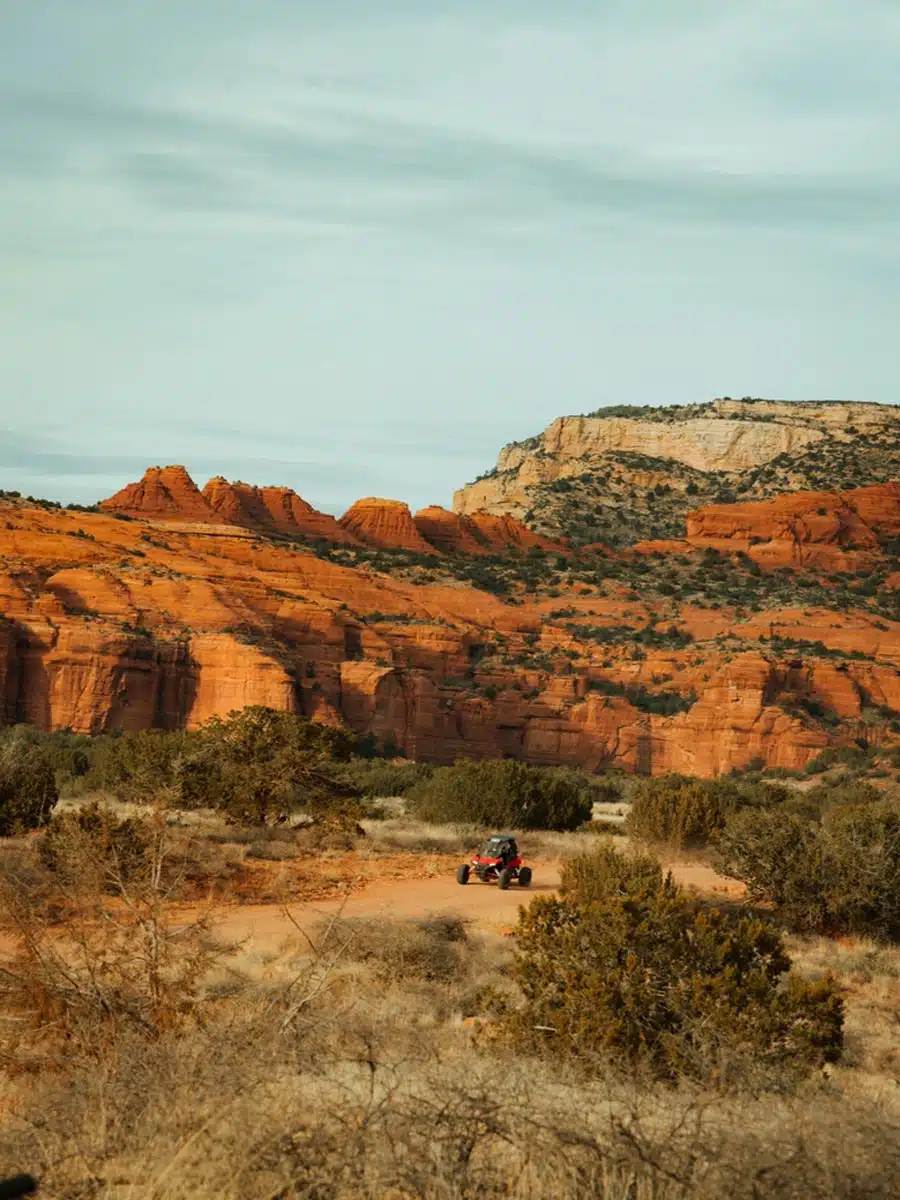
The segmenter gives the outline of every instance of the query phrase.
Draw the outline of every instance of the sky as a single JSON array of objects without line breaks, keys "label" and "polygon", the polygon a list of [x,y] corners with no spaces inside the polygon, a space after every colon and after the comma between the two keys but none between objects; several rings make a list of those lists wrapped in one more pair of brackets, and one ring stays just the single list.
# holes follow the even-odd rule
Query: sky
[{"label": "sky", "polygon": [[318,508],[338,513],[366,494],[449,506],[453,490],[492,465],[502,444],[538,432],[557,416],[618,404],[692,403],[723,395],[896,402],[900,290],[900,3],[878,0],[383,0],[0,0],[0,487],[64,501],[94,502],[157,464],[184,463],[201,485],[211,475],[293,487]]}]

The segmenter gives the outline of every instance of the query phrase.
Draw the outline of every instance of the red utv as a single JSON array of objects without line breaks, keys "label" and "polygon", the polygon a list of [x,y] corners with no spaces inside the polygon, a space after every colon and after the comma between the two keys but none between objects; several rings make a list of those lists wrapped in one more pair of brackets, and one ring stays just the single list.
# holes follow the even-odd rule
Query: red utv
[{"label": "red utv", "polygon": [[456,877],[459,884],[464,885],[469,882],[472,873],[482,882],[497,882],[500,890],[506,890],[515,878],[521,887],[529,887],[532,879],[532,869],[523,864],[514,838],[507,835],[494,835],[485,841],[474,854],[470,862],[462,865],[457,870]]}]

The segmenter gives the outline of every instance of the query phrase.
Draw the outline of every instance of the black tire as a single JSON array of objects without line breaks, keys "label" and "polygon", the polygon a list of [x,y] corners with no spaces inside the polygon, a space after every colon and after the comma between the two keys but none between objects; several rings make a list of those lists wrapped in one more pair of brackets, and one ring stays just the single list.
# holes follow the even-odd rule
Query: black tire
[{"label": "black tire", "polygon": [[508,890],[512,877],[512,872],[508,869],[504,869],[499,873],[498,880],[498,885],[501,890]]},{"label": "black tire", "polygon": [[470,868],[468,864],[464,864],[459,866],[456,873],[457,882],[461,885],[467,884],[469,880]]},{"label": "black tire", "polygon": [[519,871],[518,881],[520,886],[526,888],[530,886],[532,879],[532,869],[529,867],[521,867]]}]

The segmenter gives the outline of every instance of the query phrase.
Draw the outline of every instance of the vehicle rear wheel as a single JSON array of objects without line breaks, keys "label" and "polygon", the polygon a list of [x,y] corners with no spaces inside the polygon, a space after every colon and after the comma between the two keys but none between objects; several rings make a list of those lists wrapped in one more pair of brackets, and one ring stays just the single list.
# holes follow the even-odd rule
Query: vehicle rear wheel
[{"label": "vehicle rear wheel", "polygon": [[529,887],[532,880],[532,869],[528,867],[522,867],[519,871],[518,882],[521,887]]},{"label": "vehicle rear wheel", "polygon": [[510,884],[512,876],[512,872],[508,869],[504,869],[499,874],[498,879],[498,883],[500,890],[507,890]]},{"label": "vehicle rear wheel", "polygon": [[457,882],[461,885],[467,884],[469,880],[470,868],[467,864],[459,866],[456,873]]}]

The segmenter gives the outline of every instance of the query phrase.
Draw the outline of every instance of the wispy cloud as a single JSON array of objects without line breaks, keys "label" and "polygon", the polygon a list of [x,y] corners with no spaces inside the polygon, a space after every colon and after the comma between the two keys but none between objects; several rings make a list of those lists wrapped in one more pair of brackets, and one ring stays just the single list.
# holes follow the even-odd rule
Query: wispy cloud
[{"label": "wispy cloud", "polygon": [[5,0],[0,12],[0,413],[19,441],[7,440],[0,462],[6,487],[25,474],[44,490],[108,490],[138,473],[145,457],[187,459],[190,468],[292,483],[315,503],[340,508],[359,490],[446,502],[453,487],[489,464],[497,447],[567,411],[587,411],[602,402],[692,400],[726,392],[894,398],[900,190],[900,10],[889,0],[800,0],[778,8],[728,1],[494,0],[329,0],[230,0],[214,8],[198,0],[111,5],[104,0]]},{"label": "wispy cloud", "polygon": [[121,184],[141,206],[161,209],[173,215],[253,213],[260,222],[312,220],[422,226],[430,220],[438,237],[444,220],[478,222],[534,216],[554,227],[559,219],[589,220],[611,215],[636,221],[766,225],[777,229],[866,223],[892,227],[897,221],[900,172],[879,164],[862,175],[848,175],[824,162],[819,169],[795,174],[761,170],[753,173],[681,165],[602,143],[584,147],[543,145],[533,139],[501,140],[490,133],[443,128],[414,119],[335,110],[314,104],[293,124],[214,118],[181,109],[117,102],[99,96],[17,92],[0,96],[0,128],[11,151],[0,168],[8,174],[45,176],[50,169],[71,180],[89,182],[96,176]]}]

